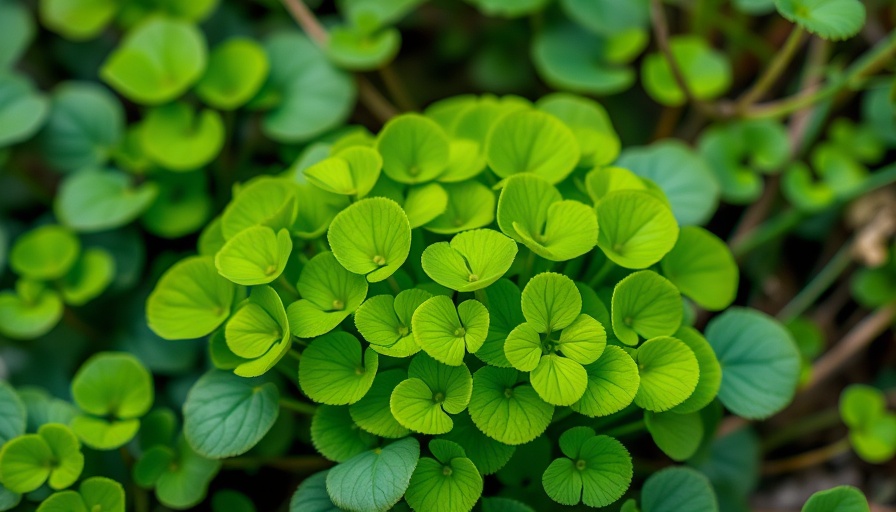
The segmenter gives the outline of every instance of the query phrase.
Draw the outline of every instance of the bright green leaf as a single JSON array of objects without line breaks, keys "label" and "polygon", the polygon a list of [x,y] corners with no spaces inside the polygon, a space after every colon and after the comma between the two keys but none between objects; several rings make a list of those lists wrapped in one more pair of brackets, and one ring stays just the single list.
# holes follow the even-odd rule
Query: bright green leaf
[{"label": "bright green leaf", "polygon": [[613,329],[619,340],[629,345],[637,345],[640,336],[646,339],[672,335],[681,325],[683,309],[678,289],[669,281],[653,271],[645,270],[631,274],[617,284],[613,291],[612,304],[612,317]]},{"label": "bright green leaf", "polygon": [[333,405],[352,404],[361,399],[371,387],[377,372],[379,359],[375,351],[368,349],[363,352],[360,342],[351,334],[343,332],[333,332],[315,339],[309,344],[302,354],[299,367],[299,384],[308,397],[317,402]]}]

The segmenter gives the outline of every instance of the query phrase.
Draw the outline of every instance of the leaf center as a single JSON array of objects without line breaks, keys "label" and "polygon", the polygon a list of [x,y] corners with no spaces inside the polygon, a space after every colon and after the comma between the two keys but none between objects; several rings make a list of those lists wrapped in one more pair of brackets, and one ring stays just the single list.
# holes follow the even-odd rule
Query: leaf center
[{"label": "leaf center", "polygon": [[466,332],[465,327],[461,326],[454,330],[454,336],[458,338],[461,338],[465,336]]},{"label": "leaf center", "polygon": [[475,282],[479,280],[479,276],[476,274],[472,274],[471,272],[468,277],[468,282]]},{"label": "leaf center", "polygon": [[438,392],[433,395],[433,401],[436,403],[441,403],[445,400],[445,396],[443,392]]},{"label": "leaf center", "polygon": [[277,268],[275,265],[271,264],[266,267],[264,272],[266,276],[270,276],[274,274],[276,272]]},{"label": "leaf center", "polygon": [[376,265],[381,266],[385,266],[386,262],[385,258],[381,255],[373,255],[372,260]]},{"label": "leaf center", "polygon": [[580,459],[576,461],[576,468],[580,471],[582,471],[586,469],[587,464],[585,460],[581,459]]},{"label": "leaf center", "polygon": [[334,299],[332,303],[332,306],[333,310],[337,310],[338,311],[344,309],[344,302],[338,299]]},{"label": "leaf center", "polygon": [[505,397],[509,399],[513,397],[514,391],[513,393],[513,388],[509,387],[507,388],[505,388],[504,393]]},{"label": "leaf center", "polygon": [[407,326],[403,325],[399,325],[397,332],[399,335],[403,337],[408,335],[409,333],[409,329]]},{"label": "leaf center", "polygon": [[451,467],[447,465],[443,466],[442,474],[447,477],[447,476],[451,476],[451,475],[453,471]]}]

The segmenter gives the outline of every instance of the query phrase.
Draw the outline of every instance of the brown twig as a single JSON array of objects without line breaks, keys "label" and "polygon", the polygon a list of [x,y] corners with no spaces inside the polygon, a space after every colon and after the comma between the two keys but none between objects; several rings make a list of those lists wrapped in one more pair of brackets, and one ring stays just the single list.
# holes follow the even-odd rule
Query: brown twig
[{"label": "brown twig", "polygon": [[762,465],[762,475],[776,475],[784,473],[796,471],[817,465],[825,462],[833,458],[850,450],[850,444],[848,438],[843,438],[832,444],[791,457],[777,460],[769,461]]},{"label": "brown twig", "polygon": [[306,33],[317,45],[322,47],[326,45],[329,36],[326,30],[318,20],[311,10],[305,4],[302,0],[282,0],[283,4],[292,16],[299,24]]}]

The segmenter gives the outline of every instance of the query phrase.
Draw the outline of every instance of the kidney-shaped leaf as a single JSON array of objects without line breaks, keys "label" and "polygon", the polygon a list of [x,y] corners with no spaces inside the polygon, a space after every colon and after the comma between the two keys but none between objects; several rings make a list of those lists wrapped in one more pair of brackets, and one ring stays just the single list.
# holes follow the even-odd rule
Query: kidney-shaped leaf
[{"label": "kidney-shaped leaf", "polygon": [[460,414],[468,405],[472,388],[472,378],[468,369],[464,365],[448,366],[438,362],[422,352],[412,360],[408,373],[409,378],[395,387],[390,400],[390,407],[392,414],[401,425],[416,432],[433,435],[443,434],[452,430],[453,422],[449,414]]},{"label": "kidney-shaped leaf", "polygon": [[63,277],[75,263],[80,253],[81,246],[78,238],[67,228],[52,224],[38,227],[17,238],[9,254],[9,263],[12,269],[19,275],[37,280],[53,280]]},{"label": "kidney-shaped leaf", "polygon": [[419,457],[419,444],[417,440],[409,437],[385,446],[362,453],[331,469],[326,478],[327,491],[333,502],[342,509],[353,512],[385,512],[398,502],[404,494],[408,487]]},{"label": "kidney-shaped leaf", "polygon": [[214,459],[231,457],[245,453],[259,442],[274,424],[279,412],[279,392],[273,383],[239,377],[227,372],[212,370],[201,377],[192,387],[184,404],[184,434],[188,443],[199,455]]},{"label": "kidney-shaped leaf", "polygon": [[281,229],[276,233],[270,227],[258,225],[245,229],[228,240],[215,256],[215,266],[220,274],[234,283],[249,286],[269,283],[278,278],[285,268],[293,246],[291,237],[286,229]]},{"label": "kidney-shaped leaf", "polygon": [[543,401],[517,370],[485,366],[476,372],[473,378],[473,392],[470,399],[469,410],[471,419],[480,430],[491,438],[508,445],[518,445],[527,443],[542,434],[553,418],[554,407]]},{"label": "kidney-shaped leaf", "polygon": [[678,237],[679,228],[671,211],[662,201],[647,191],[631,190],[620,190],[609,194],[602,199],[596,208],[600,225],[598,244],[605,254],[615,263],[626,268],[641,269],[657,263],[673,248]]},{"label": "kidney-shaped leaf", "polygon": [[224,145],[225,137],[224,123],[219,113],[209,109],[196,112],[186,103],[176,102],[153,108],[140,125],[139,134],[142,148],[146,156],[153,162],[167,169],[175,171],[191,171],[206,165],[216,158]]},{"label": "kidney-shaped leaf", "polygon": [[411,238],[410,224],[405,213],[398,204],[388,198],[376,197],[361,200],[353,204],[338,214],[331,223],[327,237],[334,254],[339,263],[351,272],[366,275],[368,282],[383,281],[393,274],[406,260],[410,250]]},{"label": "kidney-shaped leaf", "polygon": [[735,300],[739,278],[739,271],[731,251],[723,241],[705,229],[693,226],[688,226],[681,229],[678,240],[673,248],[661,261],[662,272],[678,289],[703,308],[713,311],[723,310]]},{"label": "kidney-shaped leaf", "polygon": [[149,207],[158,195],[158,187],[152,181],[133,187],[131,178],[123,173],[111,170],[84,169],[67,178],[62,182],[54,203],[54,212],[62,223],[79,232],[97,232],[122,226],[134,220]]},{"label": "kidney-shaped leaf", "polygon": [[722,368],[722,379],[719,397],[724,405],[734,413],[746,418],[759,419],[770,416],[788,404],[794,395],[800,372],[800,355],[795,343],[786,328],[770,317],[757,311],[741,308],[732,308],[712,320],[707,327],[706,336],[714,351]]},{"label": "kidney-shaped leaf", "polygon": [[431,181],[439,176],[445,169],[449,160],[449,140],[443,129],[433,121],[423,116],[415,114],[405,114],[392,119],[384,126],[377,139],[376,148],[383,157],[383,172],[392,179],[398,182],[412,184]]},{"label": "kidney-shaped leaf", "polygon": [[649,340],[640,346],[637,352],[637,360],[640,376],[640,386],[634,400],[636,404],[646,410],[660,412],[668,410],[684,402],[695,390],[699,377],[699,365],[693,351],[683,342],[675,338],[664,336]]},{"label": "kidney-shaped leaf", "polygon": [[848,38],[857,34],[864,24],[866,15],[865,5],[858,0],[775,0],[775,5],[779,13],[784,17],[820,37],[831,40],[839,40]]},{"label": "kidney-shaped leaf", "polygon": [[407,357],[418,352],[421,348],[416,342],[411,330],[413,314],[420,305],[433,296],[428,292],[417,288],[400,292],[397,296],[385,295],[379,295],[370,298],[359,307],[355,314],[355,324],[357,329],[374,350],[381,354],[393,357]]},{"label": "kidney-shaped leaf", "polygon": [[427,275],[439,284],[460,292],[469,292],[487,287],[499,279],[510,269],[517,252],[517,247],[513,240],[493,230],[487,229],[479,229],[464,232],[457,235],[450,242],[439,242],[428,246],[422,253],[422,266]]},{"label": "kidney-shaped leaf", "polygon": [[466,455],[460,445],[447,440],[437,439],[430,442],[429,447],[435,458],[424,457],[420,459],[413,473],[405,498],[413,510],[425,510],[435,512],[469,512],[480,498],[483,488],[483,480],[476,466]]},{"label": "kidney-shaped leaf", "polygon": [[289,324],[293,335],[302,338],[308,338],[322,335],[332,330],[360,306],[367,294],[368,286],[364,277],[348,271],[339,263],[332,252],[324,252],[317,255],[308,262],[303,269],[296,287],[303,298],[288,307]]},{"label": "kidney-shaped leaf", "polygon": [[574,427],[561,435],[559,442],[565,457],[556,459],[550,464],[543,474],[542,483],[546,493],[555,501],[564,505],[576,505],[581,501],[590,507],[604,507],[618,500],[628,490],[633,474],[632,459],[624,446],[614,438],[602,435],[598,436],[590,427]]},{"label": "kidney-shaped leaf", "polygon": [[269,65],[264,49],[252,39],[236,37],[224,42],[214,48],[210,55],[207,69],[197,84],[196,92],[204,102],[213,107],[224,110],[232,110],[246,103],[258,92],[268,75]]},{"label": "kidney-shaped leaf", "polygon": [[637,345],[639,335],[645,339],[672,335],[681,325],[683,309],[679,290],[668,280],[649,269],[631,274],[618,283],[614,289],[612,299],[612,317],[613,329],[618,339],[629,345]]},{"label": "kidney-shaped leaf", "polygon": [[580,153],[577,141],[571,130],[559,120],[547,113],[532,110],[513,113],[499,119],[489,133],[485,143],[485,151],[489,166],[500,177],[505,178],[518,173],[533,173],[543,178],[550,183],[558,183],[568,176],[578,162]]},{"label": "kidney-shaped leaf", "polygon": [[259,286],[253,288],[250,296],[229,319],[224,329],[227,348],[240,359],[234,370],[235,374],[244,377],[253,377],[262,375],[272,368],[286,353],[292,346],[288,315],[279,296],[270,286]]},{"label": "kidney-shaped leaf", "polygon": [[303,352],[299,367],[299,384],[308,397],[317,402],[333,405],[342,405],[355,403],[361,399],[371,387],[377,372],[379,360],[377,353],[369,349],[363,351],[360,343],[351,333],[341,332],[334,332],[314,339]]}]

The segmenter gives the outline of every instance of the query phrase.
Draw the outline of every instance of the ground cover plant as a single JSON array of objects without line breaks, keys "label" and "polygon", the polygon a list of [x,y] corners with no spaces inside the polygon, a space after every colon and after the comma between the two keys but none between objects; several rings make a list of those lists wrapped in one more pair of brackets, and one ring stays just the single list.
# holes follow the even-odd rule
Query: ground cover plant
[{"label": "ground cover plant", "polygon": [[227,0],[0,0],[0,510],[95,512],[132,510],[513,512],[598,509],[625,512],[887,512],[896,506],[892,474],[896,452],[896,357],[890,328],[896,314],[894,150],[896,143],[896,6],[888,0],[440,0],[237,1]]}]

